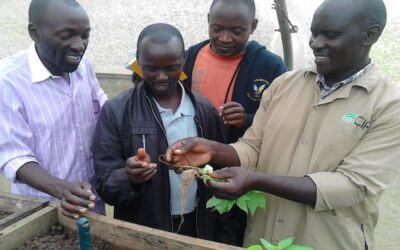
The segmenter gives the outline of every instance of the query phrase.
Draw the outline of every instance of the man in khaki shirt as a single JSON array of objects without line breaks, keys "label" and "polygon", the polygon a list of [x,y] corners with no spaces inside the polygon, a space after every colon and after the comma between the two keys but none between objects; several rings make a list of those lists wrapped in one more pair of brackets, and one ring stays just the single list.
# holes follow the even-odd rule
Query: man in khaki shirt
[{"label": "man in khaki shirt", "polygon": [[235,199],[251,190],[265,191],[267,200],[267,211],[257,211],[253,217],[249,216],[245,239],[245,246],[257,244],[262,237],[273,243],[292,236],[296,237],[295,244],[310,246],[316,249],[373,249],[373,231],[379,215],[377,203],[383,191],[397,178],[400,155],[400,89],[382,75],[369,57],[370,48],[377,41],[383,30],[386,22],[386,11],[382,0],[326,0],[315,12],[311,26],[310,46],[314,52],[316,67],[287,73],[276,79],[268,90],[264,92],[260,106],[255,116],[253,124],[236,144],[226,145],[198,138],[185,139],[168,148],[166,159],[175,165],[201,165],[208,162],[233,167],[214,172],[215,177],[228,179],[226,183],[209,181],[210,188],[217,197]]}]

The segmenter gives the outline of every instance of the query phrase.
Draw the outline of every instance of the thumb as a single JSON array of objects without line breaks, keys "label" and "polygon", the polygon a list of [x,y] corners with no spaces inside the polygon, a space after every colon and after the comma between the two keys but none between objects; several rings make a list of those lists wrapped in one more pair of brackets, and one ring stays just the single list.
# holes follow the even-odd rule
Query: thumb
[{"label": "thumb", "polygon": [[224,169],[217,170],[209,173],[210,176],[216,179],[227,179],[231,177],[228,173],[228,168],[222,168]]},{"label": "thumb", "polygon": [[143,148],[139,148],[137,152],[137,157],[139,160],[144,161],[146,157],[146,153],[144,149]]}]

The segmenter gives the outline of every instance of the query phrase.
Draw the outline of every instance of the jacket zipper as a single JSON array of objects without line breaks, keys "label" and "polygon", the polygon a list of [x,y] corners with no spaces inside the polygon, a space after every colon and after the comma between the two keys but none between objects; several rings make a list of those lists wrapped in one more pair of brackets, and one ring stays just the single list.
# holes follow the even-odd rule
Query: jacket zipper
[{"label": "jacket zipper", "polygon": [[[155,114],[153,107],[149,98],[145,92],[144,90],[144,94],[150,105],[151,110],[153,115],[155,119],[159,125],[163,132],[165,137],[166,137],[166,132],[163,126],[160,122]],[[199,237],[198,220],[198,205],[195,210],[196,229],[196,233],[198,238],[201,238]],[[201,135],[201,137],[204,137],[204,133],[203,129],[198,120],[194,117],[195,122],[199,128]],[[171,205],[170,208],[170,216],[171,232],[173,232],[173,220],[171,212]],[[146,143],[145,142],[145,135],[142,135],[142,142]],[[144,138],[144,142],[143,140]]]}]

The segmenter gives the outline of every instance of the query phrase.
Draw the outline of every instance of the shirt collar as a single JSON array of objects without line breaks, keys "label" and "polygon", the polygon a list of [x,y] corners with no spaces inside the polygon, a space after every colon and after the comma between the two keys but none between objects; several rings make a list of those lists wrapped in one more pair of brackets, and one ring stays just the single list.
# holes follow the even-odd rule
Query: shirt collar
[{"label": "shirt collar", "polygon": [[[45,80],[49,78],[60,78],[60,76],[56,76],[52,75],[52,74],[42,62],[39,57],[35,48],[35,44],[32,44],[29,49],[28,54],[28,61],[30,69],[31,75],[31,79],[32,83],[37,83]],[[78,67],[78,68],[75,72],[79,73],[81,75],[85,74],[84,73],[84,67],[82,66],[82,62],[81,62]]]},{"label": "shirt collar", "polygon": [[[175,114],[180,114],[184,116],[191,116],[195,115],[194,110],[191,105],[192,105],[192,103],[188,95],[187,94],[183,85],[179,80],[178,83],[178,84],[182,91],[182,95],[180,103],[178,108]],[[166,109],[159,105],[157,101],[153,98],[155,102],[160,113],[166,111],[171,109]]]},{"label": "shirt collar", "polygon": [[[361,71],[368,67],[368,71],[367,69],[362,76],[364,77],[359,76],[364,80],[360,81],[359,82],[359,78],[353,80],[352,86],[358,86],[363,88],[369,93],[377,86],[378,82],[375,78],[377,78],[376,74],[371,72],[375,72],[377,71],[377,67],[376,67],[371,58],[371,61],[367,66],[362,69],[361,70]],[[317,70],[316,65],[312,65],[314,66],[306,67],[304,75],[311,74],[317,75],[316,76],[316,78],[315,83],[318,88],[318,83],[319,79]],[[358,74],[360,72],[358,72],[354,74]],[[350,76],[351,77],[355,75]]]}]

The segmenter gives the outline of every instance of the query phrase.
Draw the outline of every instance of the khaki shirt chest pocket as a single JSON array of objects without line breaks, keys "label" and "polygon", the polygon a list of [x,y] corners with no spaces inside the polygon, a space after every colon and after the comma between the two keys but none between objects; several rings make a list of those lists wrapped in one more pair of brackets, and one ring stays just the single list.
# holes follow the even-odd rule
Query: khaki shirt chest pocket
[{"label": "khaki shirt chest pocket", "polygon": [[350,122],[346,122],[342,121],[338,123],[334,126],[326,140],[322,142],[317,143],[317,150],[318,154],[317,159],[317,167],[319,171],[335,171],[345,157],[349,155],[368,131],[370,123],[366,124],[367,120],[362,117],[359,119],[355,119]]}]

